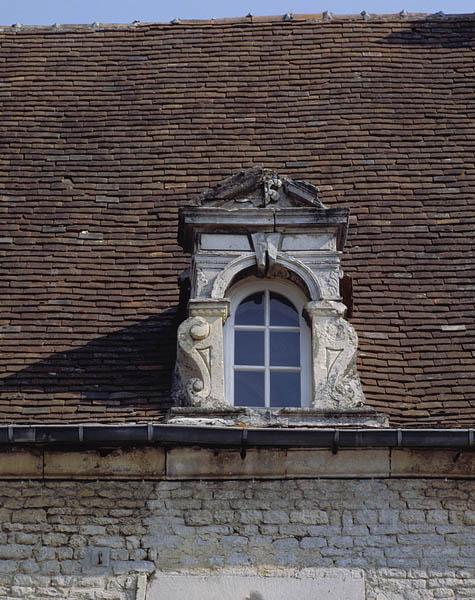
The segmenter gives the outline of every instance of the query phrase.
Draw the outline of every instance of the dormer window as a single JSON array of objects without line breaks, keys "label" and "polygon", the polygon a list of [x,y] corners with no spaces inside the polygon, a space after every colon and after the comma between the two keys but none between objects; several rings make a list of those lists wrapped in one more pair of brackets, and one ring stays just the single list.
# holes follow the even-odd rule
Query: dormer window
[{"label": "dormer window", "polygon": [[239,283],[230,290],[230,315],[224,327],[225,344],[224,348],[225,366],[226,396],[232,405],[256,408],[309,407],[311,382],[310,363],[310,331],[303,317],[303,311],[307,300],[299,288],[286,282],[249,278]]},{"label": "dormer window", "polygon": [[356,369],[357,335],[344,317],[346,308],[341,302],[339,284],[341,275],[340,260],[348,224],[348,211],[343,208],[327,208],[320,201],[317,188],[308,183],[284,178],[263,169],[255,168],[235,174],[202,196],[196,205],[180,210],[179,244],[191,254],[189,316],[178,328],[177,376],[174,395],[176,403],[202,411],[238,411],[247,410],[251,420],[266,414],[271,420],[276,412],[309,408],[315,411],[353,410],[363,404],[363,395]]}]

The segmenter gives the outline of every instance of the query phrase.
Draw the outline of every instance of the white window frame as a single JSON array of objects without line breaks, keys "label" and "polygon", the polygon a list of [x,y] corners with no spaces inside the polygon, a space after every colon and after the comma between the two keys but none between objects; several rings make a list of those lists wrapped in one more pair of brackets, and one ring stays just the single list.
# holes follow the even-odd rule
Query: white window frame
[{"label": "white window frame", "polygon": [[[227,294],[230,300],[230,315],[224,326],[224,367],[226,399],[229,404],[234,405],[234,344],[235,316],[237,308],[244,299],[254,293],[267,291],[276,293],[288,299],[295,307],[299,316],[300,344],[300,387],[301,391],[300,408],[310,407],[312,396],[311,355],[311,334],[310,329],[303,317],[303,310],[308,301],[304,293],[294,284],[279,280],[273,280],[254,277],[249,277],[233,286]],[[269,405],[269,381],[265,383],[265,409],[272,409]],[[270,352],[268,342],[269,336],[265,335],[265,362],[268,366]],[[274,411],[284,407],[273,407]],[[270,371],[266,369],[267,377]]]}]

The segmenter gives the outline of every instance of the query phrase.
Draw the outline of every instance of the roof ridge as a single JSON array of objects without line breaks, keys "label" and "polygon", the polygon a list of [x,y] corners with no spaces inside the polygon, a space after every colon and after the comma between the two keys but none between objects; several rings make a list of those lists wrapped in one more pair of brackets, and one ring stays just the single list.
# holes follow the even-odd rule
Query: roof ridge
[{"label": "roof ridge", "polygon": [[464,13],[446,14],[442,12],[430,13],[407,12],[403,10],[398,13],[369,13],[363,10],[360,14],[336,14],[326,11],[319,13],[287,13],[283,15],[256,16],[250,14],[240,17],[200,19],[184,19],[176,18],[171,21],[160,21],[144,22],[137,20],[130,23],[101,23],[97,22],[81,24],[63,24],[55,23],[51,25],[24,25],[20,23],[9,25],[0,25],[0,31],[9,30],[39,30],[78,29],[127,29],[136,27],[195,25],[199,26],[218,25],[228,25],[248,23],[263,24],[271,24],[283,22],[289,23],[302,22],[377,21],[391,22],[405,20],[410,21],[423,19],[452,20],[475,20],[475,13]]}]

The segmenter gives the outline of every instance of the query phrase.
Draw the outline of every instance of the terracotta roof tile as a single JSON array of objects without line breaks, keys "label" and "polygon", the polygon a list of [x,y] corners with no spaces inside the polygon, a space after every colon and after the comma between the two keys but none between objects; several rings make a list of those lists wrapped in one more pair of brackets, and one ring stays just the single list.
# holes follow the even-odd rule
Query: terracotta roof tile
[{"label": "terracotta roof tile", "polygon": [[160,418],[168,404],[174,356],[178,274],[189,262],[176,244],[177,210],[205,189],[240,168],[258,164],[319,185],[324,203],[350,207],[353,217],[343,268],[353,279],[354,298],[353,321],[360,336],[360,370],[368,403],[389,415],[393,425],[461,427],[475,424],[474,197],[475,186],[474,17],[334,17],[311,15],[284,21],[282,17],[164,25],[28,28],[1,28],[0,63],[1,139],[0,170],[0,279],[1,293],[0,422],[135,421]]}]

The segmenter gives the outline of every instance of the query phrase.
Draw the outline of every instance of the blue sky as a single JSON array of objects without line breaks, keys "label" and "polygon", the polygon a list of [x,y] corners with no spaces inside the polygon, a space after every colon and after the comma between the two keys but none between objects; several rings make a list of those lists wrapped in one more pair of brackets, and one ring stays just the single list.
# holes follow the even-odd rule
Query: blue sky
[{"label": "blue sky", "polygon": [[442,11],[448,14],[459,13],[471,13],[475,11],[474,0],[323,0],[319,2],[307,0],[194,0],[175,0],[171,2],[160,0],[0,0],[0,24],[9,25],[14,23],[31,24],[76,23],[90,23],[96,21],[103,23],[128,23],[135,20],[146,21],[168,21],[174,18],[202,18],[243,16],[250,12],[256,15],[277,15],[289,12],[300,13],[317,13],[327,10],[336,14],[355,14],[365,10],[370,13],[395,13],[404,9],[409,12],[422,12],[431,13]]}]

